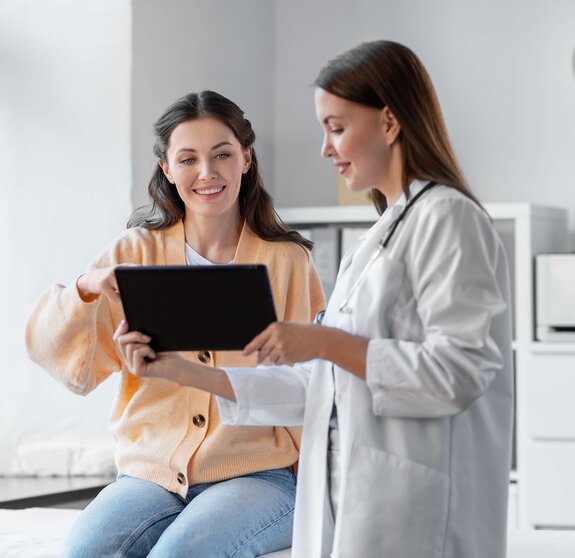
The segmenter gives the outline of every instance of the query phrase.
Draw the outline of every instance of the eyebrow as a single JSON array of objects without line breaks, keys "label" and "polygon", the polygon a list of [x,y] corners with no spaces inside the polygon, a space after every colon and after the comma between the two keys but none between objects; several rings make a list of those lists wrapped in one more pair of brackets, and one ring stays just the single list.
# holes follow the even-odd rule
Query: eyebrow
[{"label": "eyebrow", "polygon": [[323,119],[323,123],[327,125],[331,119],[333,119],[342,118],[336,115],[328,115]]},{"label": "eyebrow", "polygon": [[[212,146],[210,150],[214,150],[225,145],[229,145],[232,146],[231,142],[225,141],[223,141],[219,143]],[[180,149],[175,153],[178,154],[182,152],[196,152],[196,150],[192,148],[187,148],[185,147]]]}]

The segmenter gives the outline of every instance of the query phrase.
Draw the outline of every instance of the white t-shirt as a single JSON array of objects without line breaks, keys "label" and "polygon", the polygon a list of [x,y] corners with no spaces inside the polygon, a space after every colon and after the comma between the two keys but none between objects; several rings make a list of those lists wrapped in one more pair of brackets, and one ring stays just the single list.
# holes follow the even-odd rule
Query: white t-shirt
[{"label": "white t-shirt", "polygon": [[[186,263],[189,265],[228,265],[226,264],[217,264],[205,258],[197,252],[190,246],[186,242],[185,246],[186,256]],[[228,263],[230,264],[234,262],[233,261]]]}]

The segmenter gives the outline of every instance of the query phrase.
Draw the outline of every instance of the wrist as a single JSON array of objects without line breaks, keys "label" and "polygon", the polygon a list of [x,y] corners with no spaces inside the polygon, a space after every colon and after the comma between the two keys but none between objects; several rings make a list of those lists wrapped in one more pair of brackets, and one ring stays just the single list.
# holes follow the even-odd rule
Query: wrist
[{"label": "wrist", "polygon": [[192,363],[181,357],[176,359],[174,363],[174,370],[170,373],[166,373],[166,376],[171,376],[172,381],[175,375],[176,382],[182,385],[193,385],[193,382],[196,370]]},{"label": "wrist", "polygon": [[86,274],[82,274],[76,281],[76,289],[81,300],[85,302],[91,302],[97,299],[98,295],[89,291],[86,286]]},{"label": "wrist", "polygon": [[330,327],[318,325],[318,343],[317,345],[318,349],[318,358],[325,360],[331,360],[330,357],[330,339],[334,333],[338,333],[336,329]]}]

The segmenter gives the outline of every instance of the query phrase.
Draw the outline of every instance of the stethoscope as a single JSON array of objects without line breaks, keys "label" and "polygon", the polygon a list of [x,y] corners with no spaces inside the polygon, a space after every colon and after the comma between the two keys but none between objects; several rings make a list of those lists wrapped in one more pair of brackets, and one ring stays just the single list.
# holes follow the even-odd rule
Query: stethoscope
[{"label": "stethoscope", "polygon": [[[378,248],[372,255],[360,274],[354,283],[345,299],[338,309],[339,312],[345,314],[352,314],[352,308],[348,305],[351,299],[363,281],[370,268],[383,251],[388,245],[396,231],[398,226],[415,203],[428,191],[438,184],[434,181],[430,181],[412,198],[408,202],[400,214],[388,229],[385,236],[378,244]],[[316,315],[314,322],[318,324],[322,323],[325,313],[325,309]]]}]

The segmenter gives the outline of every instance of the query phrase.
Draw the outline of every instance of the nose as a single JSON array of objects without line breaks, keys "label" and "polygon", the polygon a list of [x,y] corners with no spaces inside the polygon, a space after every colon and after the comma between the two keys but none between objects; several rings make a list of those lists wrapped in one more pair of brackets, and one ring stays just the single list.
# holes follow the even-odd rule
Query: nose
[{"label": "nose", "polygon": [[329,158],[329,157],[333,156],[333,147],[330,140],[328,135],[326,134],[325,133],[321,149],[321,156],[325,158]]},{"label": "nose", "polygon": [[200,161],[199,170],[199,179],[203,180],[207,180],[215,177],[215,173],[212,164],[212,160],[209,158]]}]

